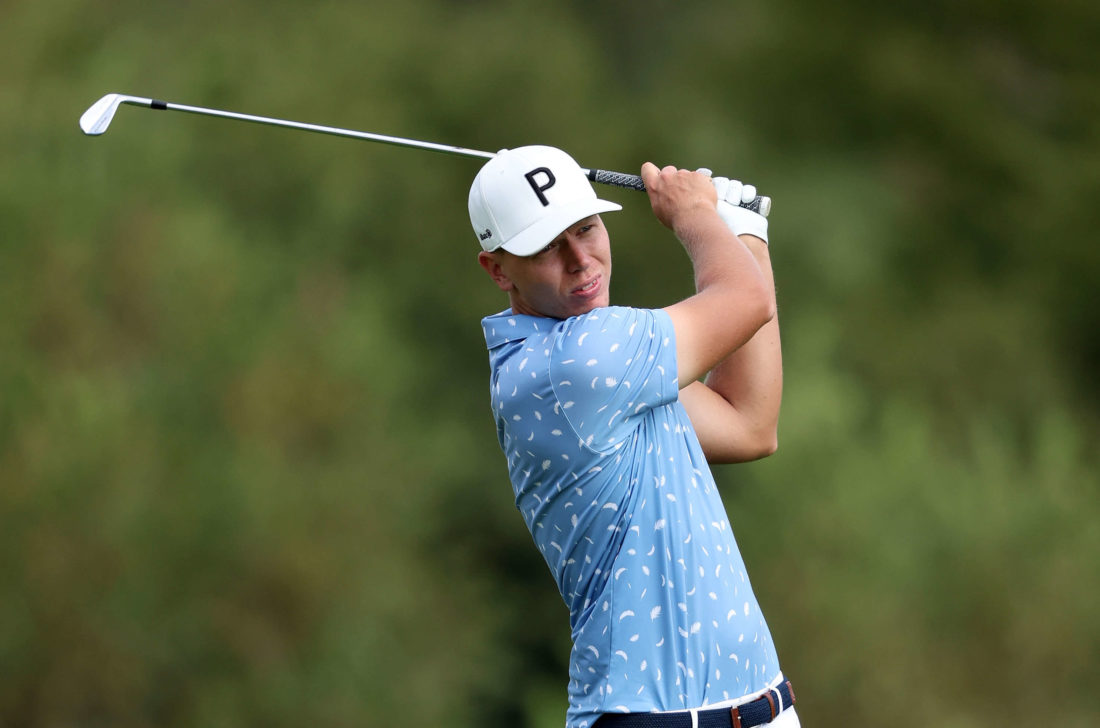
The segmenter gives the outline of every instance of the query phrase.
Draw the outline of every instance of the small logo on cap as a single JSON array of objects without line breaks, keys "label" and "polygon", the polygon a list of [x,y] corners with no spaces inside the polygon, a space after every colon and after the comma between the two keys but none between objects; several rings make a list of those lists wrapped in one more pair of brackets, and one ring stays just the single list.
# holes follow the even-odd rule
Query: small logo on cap
[{"label": "small logo on cap", "polygon": [[486,228],[484,232],[478,234],[479,239],[482,241],[486,240],[492,237],[492,233],[490,229]]}]

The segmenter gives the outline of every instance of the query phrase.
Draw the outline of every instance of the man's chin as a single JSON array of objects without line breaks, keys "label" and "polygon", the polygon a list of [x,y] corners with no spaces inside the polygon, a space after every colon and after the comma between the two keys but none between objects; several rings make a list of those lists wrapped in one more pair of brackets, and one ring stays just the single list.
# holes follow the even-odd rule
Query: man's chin
[{"label": "man's chin", "polygon": [[583,299],[559,300],[555,302],[547,302],[543,305],[528,306],[513,300],[512,309],[514,313],[524,313],[532,315],[558,319],[564,319],[586,314],[594,310],[610,306],[609,296],[605,294]]},{"label": "man's chin", "polygon": [[576,316],[585,314],[597,309],[606,307],[610,305],[607,297],[602,296],[597,298],[589,300],[571,308],[570,316]]}]

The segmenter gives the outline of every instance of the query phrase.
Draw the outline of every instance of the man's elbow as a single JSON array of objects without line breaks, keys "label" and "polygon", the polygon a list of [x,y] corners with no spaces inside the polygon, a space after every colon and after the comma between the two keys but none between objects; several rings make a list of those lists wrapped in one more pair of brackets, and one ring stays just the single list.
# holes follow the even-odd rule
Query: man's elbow
[{"label": "man's elbow", "polygon": [[729,442],[727,447],[723,448],[719,447],[712,448],[706,453],[708,461],[713,464],[733,464],[749,462],[759,460],[774,454],[778,448],[777,434],[774,430],[769,433],[758,433],[750,438],[739,438],[735,441]]},{"label": "man's elbow", "polygon": [[777,315],[777,306],[774,291],[765,281],[761,280],[751,296],[754,320],[757,330],[772,320]]},{"label": "man's elbow", "polygon": [[769,295],[765,309],[765,324],[773,320],[777,314],[777,304],[774,295]]},{"label": "man's elbow", "polygon": [[763,309],[764,323],[768,323],[777,316],[777,302],[774,288],[765,282],[763,291],[764,305]]},{"label": "man's elbow", "polygon": [[759,458],[763,458],[774,454],[778,449],[778,440],[777,433],[773,433],[766,441],[761,449]]},{"label": "man's elbow", "polygon": [[763,459],[775,453],[778,448],[778,439],[776,430],[773,430],[769,432],[761,433],[755,438],[749,451],[750,456],[747,461]]}]

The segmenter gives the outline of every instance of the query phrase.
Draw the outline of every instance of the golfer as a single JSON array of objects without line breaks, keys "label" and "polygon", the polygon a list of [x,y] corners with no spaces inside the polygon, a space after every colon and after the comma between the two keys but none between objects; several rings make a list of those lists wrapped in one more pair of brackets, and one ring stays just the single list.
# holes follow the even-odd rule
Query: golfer
[{"label": "golfer", "polygon": [[491,405],[517,505],[568,606],[573,641],[568,682],[567,728],[616,727],[798,726],[791,686],[782,673],[770,632],[754,594],[708,463],[749,461],[774,453],[782,384],[779,334],[765,218],[736,204],[756,196],[753,187],[705,173],[644,164],[641,171],[655,216],[678,237],[694,265],[696,294],[659,310],[610,306],[612,264],[609,235],[600,215],[622,207],[597,198],[582,169],[562,150],[534,145],[500,152],[480,169],[468,196],[471,222],[481,244],[478,262],[508,298],[509,308],[482,321],[491,364]]}]

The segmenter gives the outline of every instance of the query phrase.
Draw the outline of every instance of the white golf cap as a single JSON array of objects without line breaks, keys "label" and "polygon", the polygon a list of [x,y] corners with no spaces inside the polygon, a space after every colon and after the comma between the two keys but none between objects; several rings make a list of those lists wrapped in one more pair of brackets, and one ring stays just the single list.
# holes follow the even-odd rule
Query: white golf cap
[{"label": "white golf cap", "polygon": [[526,256],[535,254],[574,223],[597,213],[622,210],[621,205],[598,198],[583,170],[567,153],[554,147],[535,145],[500,151],[481,168],[472,185],[469,196],[469,211],[471,223],[484,251],[503,249],[515,255]]}]

